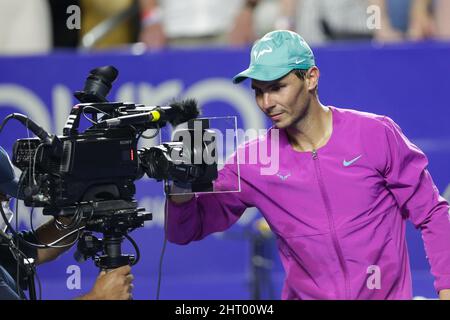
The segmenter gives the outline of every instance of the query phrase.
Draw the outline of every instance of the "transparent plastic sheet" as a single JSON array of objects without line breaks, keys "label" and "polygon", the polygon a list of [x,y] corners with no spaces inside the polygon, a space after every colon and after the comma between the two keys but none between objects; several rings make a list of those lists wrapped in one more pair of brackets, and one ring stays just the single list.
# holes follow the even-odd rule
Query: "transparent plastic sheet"
[{"label": "transparent plastic sheet", "polygon": [[[194,145],[203,145],[205,148],[194,148],[195,150],[201,149],[203,154],[197,153],[193,154],[193,163],[196,165],[203,163],[211,164],[216,163],[219,177],[212,181],[210,185],[198,187],[194,187],[189,184],[185,184],[169,180],[169,195],[177,195],[197,193],[213,193],[240,192],[240,183],[239,156],[237,150],[238,143],[237,136],[237,118],[234,116],[220,117],[198,118],[193,126],[197,134],[194,135]],[[180,137],[185,138],[185,131],[189,125],[185,123],[174,128],[171,135],[171,141],[178,141]],[[226,164],[235,174],[228,177],[226,184],[218,183],[220,175],[220,171]],[[211,145],[212,139],[214,143]]]}]

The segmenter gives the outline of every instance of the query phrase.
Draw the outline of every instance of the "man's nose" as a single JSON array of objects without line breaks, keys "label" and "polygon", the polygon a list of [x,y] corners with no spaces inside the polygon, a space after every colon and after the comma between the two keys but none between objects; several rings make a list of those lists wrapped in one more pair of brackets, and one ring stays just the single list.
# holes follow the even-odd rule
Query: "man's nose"
[{"label": "man's nose", "polygon": [[269,92],[265,92],[264,94],[263,92],[263,104],[262,106],[265,111],[266,111],[273,107],[273,101],[271,96]]}]

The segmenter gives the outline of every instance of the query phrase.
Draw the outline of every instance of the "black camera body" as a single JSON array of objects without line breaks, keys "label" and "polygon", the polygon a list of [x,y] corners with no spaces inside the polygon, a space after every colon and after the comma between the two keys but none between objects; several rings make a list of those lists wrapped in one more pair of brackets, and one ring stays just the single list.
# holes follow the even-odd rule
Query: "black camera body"
[{"label": "black camera body", "polygon": [[[191,100],[173,103],[168,106],[147,106],[138,104],[121,102],[107,102],[105,97],[118,73],[113,67],[103,67],[92,70],[86,82],[84,91],[75,92],[75,96],[82,102],[73,107],[64,127],[63,136],[53,136],[39,132],[38,138],[16,140],[13,153],[13,163],[22,170],[21,189],[26,206],[44,208],[43,214],[58,216],[66,208],[93,202],[117,200],[132,201],[136,191],[134,182],[145,174],[157,180],[170,180],[190,186],[194,192],[212,190],[212,181],[217,178],[217,166],[214,133],[210,131],[208,121],[204,119],[196,119],[199,113],[195,101]],[[178,140],[147,149],[138,150],[138,140],[147,129],[159,129],[168,123],[175,125],[188,121],[188,127]],[[81,133],[79,129],[81,116],[89,116],[93,125]],[[213,161],[193,162],[193,155],[209,154]],[[194,136],[203,137],[206,131],[212,138],[207,141],[194,141]]]},{"label": "black camera body", "polygon": [[[213,181],[218,177],[217,166],[216,141],[214,131],[209,129],[209,120],[197,118],[199,111],[194,100],[174,102],[166,106],[151,106],[121,102],[108,102],[106,97],[118,72],[113,66],[92,69],[86,80],[84,90],[75,92],[75,97],[81,102],[72,108],[61,136],[51,135],[25,115],[15,113],[7,116],[0,126],[0,132],[10,119],[16,119],[35,134],[36,138],[20,139],[15,142],[13,153],[13,164],[23,171],[19,181],[18,198],[23,199],[27,207],[42,207],[45,215],[72,217],[67,225],[55,218],[57,228],[76,230],[78,242],[77,260],[93,259],[100,269],[112,269],[127,264],[136,264],[139,260],[139,248],[127,233],[144,226],[144,222],[152,219],[152,214],[139,207],[135,198],[135,182],[145,174],[157,180],[171,180],[195,191],[212,191]],[[143,133],[148,129],[160,129],[168,123],[174,126],[186,122],[187,129],[176,130],[175,141],[150,148],[137,149],[140,137],[148,138]],[[122,254],[121,245],[124,238],[128,239],[136,250],[136,256]],[[82,132],[79,128],[82,115],[93,124]],[[104,240],[98,239],[91,232],[103,232]]]},{"label": "black camera body", "polygon": [[74,137],[58,137],[61,144],[61,151],[60,155],[54,155],[52,146],[42,145],[40,139],[20,139],[14,144],[13,163],[24,172],[28,172],[23,179],[23,190],[25,205],[32,207],[45,207],[44,214],[56,214],[59,209],[79,203],[89,201],[97,201],[119,199],[132,201],[135,191],[134,181],[142,176],[138,157],[137,142],[134,132],[127,128],[107,129],[100,133],[87,133],[78,135]]}]

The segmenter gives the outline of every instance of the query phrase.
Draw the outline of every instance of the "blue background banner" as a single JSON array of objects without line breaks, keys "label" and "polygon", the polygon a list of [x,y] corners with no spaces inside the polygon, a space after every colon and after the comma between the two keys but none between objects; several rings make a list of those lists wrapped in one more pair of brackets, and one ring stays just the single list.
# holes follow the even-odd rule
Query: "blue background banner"
[{"label": "blue background banner", "polygon": [[[195,50],[170,50],[137,54],[127,51],[89,54],[59,53],[43,56],[0,58],[0,119],[13,112],[24,113],[53,133],[61,134],[71,107],[77,102],[72,93],[83,88],[89,70],[99,66],[114,65],[120,72],[109,96],[109,101],[132,101],[149,105],[160,105],[175,99],[190,97],[197,98],[205,116],[238,116],[238,127],[261,129],[270,125],[255,104],[249,81],[234,86],[229,79],[247,66],[249,49],[199,49]],[[375,47],[369,44],[338,45],[315,49],[317,63],[321,71],[319,95],[323,104],[389,115],[400,125],[407,136],[427,154],[430,160],[429,169],[441,194],[450,194],[450,134],[449,130],[450,110],[449,94],[450,78],[450,44],[432,42]],[[261,235],[254,224],[261,217],[257,211],[249,208],[235,226],[225,233],[212,235],[201,241],[184,246],[168,244],[165,253],[162,272],[161,299],[252,299],[259,292],[262,298],[280,298],[283,273],[274,245],[270,239],[264,242],[267,257],[273,259],[272,272],[259,274],[257,279],[263,279],[263,287],[256,286],[251,257]],[[136,299],[154,299],[156,295],[158,271],[163,243],[164,198],[162,184],[144,177],[136,183],[138,203],[153,214],[153,220],[131,234],[140,247],[141,261],[134,267]],[[72,258],[73,249],[55,262],[39,267],[43,299],[69,299],[87,292],[92,286],[98,270],[90,260],[79,264]],[[418,296],[436,297],[424,252],[420,233],[410,225],[407,236],[413,274],[414,294]],[[17,123],[9,122],[0,135],[1,144],[10,154],[15,139],[27,137],[27,131]],[[29,209],[21,206],[19,210],[22,226],[29,226]],[[33,220],[36,225],[46,220],[36,209]],[[124,251],[132,253],[131,245],[124,244]],[[142,141],[142,147],[159,143]]]}]

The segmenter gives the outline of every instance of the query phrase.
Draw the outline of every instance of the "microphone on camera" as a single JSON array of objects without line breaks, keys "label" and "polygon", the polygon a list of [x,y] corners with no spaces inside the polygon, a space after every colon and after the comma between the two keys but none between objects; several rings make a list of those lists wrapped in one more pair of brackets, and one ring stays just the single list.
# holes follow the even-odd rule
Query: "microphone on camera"
[{"label": "microphone on camera", "polygon": [[175,126],[195,118],[199,115],[199,110],[197,106],[197,102],[193,99],[188,99],[180,102],[174,102],[167,106],[156,107],[149,111],[142,113],[132,114],[104,120],[97,124],[101,126],[112,127],[143,124],[151,122],[155,123],[162,122],[168,122]]},{"label": "microphone on camera", "polygon": [[160,107],[160,110],[156,111],[160,113],[160,119],[163,121],[167,121],[174,126],[176,126],[184,122],[194,119],[198,116],[200,112],[198,108],[196,100],[192,99],[188,99],[186,100],[172,103],[168,106]]}]

